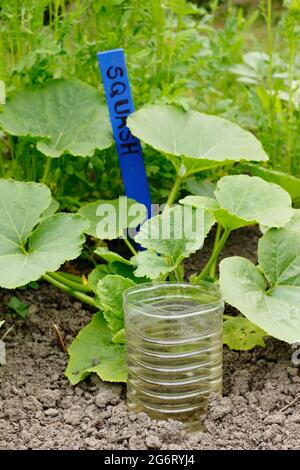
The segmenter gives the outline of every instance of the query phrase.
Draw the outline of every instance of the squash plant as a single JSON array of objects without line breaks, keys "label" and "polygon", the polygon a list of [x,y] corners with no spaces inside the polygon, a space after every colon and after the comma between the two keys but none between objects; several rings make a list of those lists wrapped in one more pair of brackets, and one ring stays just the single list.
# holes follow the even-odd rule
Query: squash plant
[{"label": "squash plant", "polygon": [[[93,371],[107,381],[126,381],[124,321],[122,303],[123,290],[135,284],[155,280],[185,280],[184,262],[192,254],[200,249],[212,227],[217,226],[215,243],[209,260],[202,271],[191,276],[190,282],[196,283],[205,278],[216,282],[216,262],[231,232],[247,225],[259,224],[263,234],[259,246],[259,267],[242,258],[228,258],[220,263],[220,286],[226,301],[240,310],[244,316],[224,318],[224,341],[232,348],[248,349],[258,344],[263,345],[264,336],[269,334],[291,343],[300,339],[299,285],[300,271],[297,255],[299,239],[299,212],[292,208],[290,195],[282,188],[259,178],[242,175],[226,176],[220,179],[211,197],[188,196],[173,205],[180,184],[190,175],[201,170],[240,160],[265,161],[267,157],[260,144],[252,134],[223,119],[169,106],[154,106],[133,114],[127,121],[133,133],[164,153],[173,163],[177,174],[174,185],[164,211],[145,222],[146,209],[133,201],[120,199],[111,201],[101,200],[86,204],[75,214],[56,213],[59,205],[52,198],[49,190],[44,184],[0,180],[0,286],[7,288],[14,288],[41,278],[91,306],[97,311],[92,320],[78,335],[69,348],[70,360],[66,373],[72,384],[76,384]],[[84,233],[95,239],[95,255],[103,261],[93,269],[87,279],[57,271],[65,261],[79,256],[84,240]],[[133,255],[129,260],[110,250],[103,241],[122,237]],[[134,241],[145,250],[139,252],[124,232],[141,225]],[[107,230],[104,213],[111,210],[117,222],[113,229]],[[284,320],[282,312],[288,312],[288,321],[284,328],[280,326]],[[180,232],[178,221],[184,222],[186,230]],[[125,206],[126,218],[118,217]],[[163,236],[167,228],[168,237]]]},{"label": "squash plant", "polygon": [[[283,188],[258,178],[245,175],[234,175],[221,178],[215,191],[215,198],[189,196],[143,223],[134,240],[145,249],[137,252],[129,241],[133,255],[129,261],[105,247],[96,248],[95,253],[106,262],[94,269],[88,280],[95,293],[98,307],[103,311],[75,339],[69,350],[71,359],[66,373],[72,383],[76,383],[92,371],[109,380],[110,374],[103,374],[103,360],[99,366],[91,366],[97,348],[90,350],[90,340],[101,336],[102,326],[99,322],[104,317],[112,334],[112,342],[119,347],[125,343],[122,292],[136,283],[152,280],[184,280],[184,262],[190,255],[201,248],[206,237],[215,223],[220,227],[220,242],[214,246],[209,260],[201,272],[190,276],[190,282],[196,283],[203,279],[213,281],[211,270],[232,231],[251,225],[258,224],[264,233],[259,243],[259,265],[255,266],[249,261],[240,257],[227,258],[220,263],[220,286],[226,302],[239,309],[244,316],[224,316],[224,342],[230,347],[236,349],[250,349],[257,345],[264,345],[264,337],[270,335],[291,343],[300,340],[300,311],[299,307],[300,285],[300,266],[298,258],[300,239],[300,211],[292,209],[290,196]],[[187,237],[179,231],[178,221],[184,217],[185,206],[192,208],[186,223],[195,226],[199,217],[203,222],[202,229]],[[83,209],[90,222],[90,227],[94,227],[102,218]],[[120,361],[116,370],[120,376]],[[166,229],[169,237],[165,238]]]}]

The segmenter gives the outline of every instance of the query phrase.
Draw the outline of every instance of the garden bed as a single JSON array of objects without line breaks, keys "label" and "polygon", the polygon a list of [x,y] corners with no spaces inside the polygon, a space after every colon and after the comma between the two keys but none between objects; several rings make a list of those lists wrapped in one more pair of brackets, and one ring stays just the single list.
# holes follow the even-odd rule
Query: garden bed
[{"label": "garden bed", "polygon": [[[300,401],[295,399],[300,396],[300,380],[299,371],[291,362],[292,348],[284,342],[268,339],[266,348],[257,347],[251,352],[224,351],[224,394],[222,399],[212,397],[209,411],[204,420],[203,431],[190,435],[184,435],[178,422],[152,422],[144,414],[136,415],[127,412],[125,401],[125,386],[103,383],[95,375],[73,388],[63,374],[67,363],[67,355],[59,349],[53,330],[53,323],[58,324],[67,346],[77,333],[91,319],[92,311],[84,307],[77,301],[44,283],[38,290],[18,291],[17,296],[30,305],[29,314],[25,320],[13,318],[14,328],[6,339],[7,351],[7,365],[0,368],[0,449],[232,449],[300,449]],[[254,262],[252,253],[256,253],[257,233],[256,228],[248,228],[232,234],[225,251],[224,256],[233,255],[241,252]],[[189,265],[191,271],[206,261],[210,246],[209,242],[203,251],[193,257]],[[5,303],[12,295],[7,291],[1,291],[1,304]]]}]

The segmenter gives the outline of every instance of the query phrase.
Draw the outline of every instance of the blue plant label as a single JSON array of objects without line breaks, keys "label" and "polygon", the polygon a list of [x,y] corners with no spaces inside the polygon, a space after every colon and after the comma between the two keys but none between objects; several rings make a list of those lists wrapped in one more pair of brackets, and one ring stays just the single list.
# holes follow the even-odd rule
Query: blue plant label
[{"label": "blue plant label", "polygon": [[123,49],[116,49],[97,53],[98,60],[104,86],[107,103],[119,160],[120,167],[125,190],[126,196],[135,200],[140,203],[144,204],[147,208],[149,217],[151,214],[151,202],[149,188],[143,158],[140,140],[133,136],[126,124],[127,117],[134,111],[133,101],[128,77]]}]

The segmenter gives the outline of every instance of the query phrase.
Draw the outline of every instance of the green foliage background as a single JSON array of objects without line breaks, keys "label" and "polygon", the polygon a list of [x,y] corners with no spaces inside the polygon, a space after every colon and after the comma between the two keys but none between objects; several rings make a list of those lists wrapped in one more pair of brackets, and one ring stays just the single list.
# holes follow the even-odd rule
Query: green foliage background
[{"label": "green foliage background", "polygon": [[[298,90],[298,82],[300,61],[298,52],[300,7],[299,0],[289,0],[281,10],[269,0],[238,6],[231,2],[188,2],[184,0],[56,0],[2,0],[0,11],[0,80],[5,81],[7,97],[17,90],[38,85],[54,78],[78,78],[103,92],[96,57],[98,51],[121,47],[125,49],[130,78],[136,107],[149,103],[175,103],[207,113],[220,115],[254,132],[261,141],[270,158],[272,168],[299,176],[299,140],[297,136],[300,128]],[[111,148],[85,160],[66,155],[51,165],[51,177],[47,182],[64,209],[75,210],[85,200],[116,197],[123,192],[115,151]],[[45,159],[25,138],[8,136],[2,133],[0,139],[0,177],[40,181],[44,171]],[[154,150],[145,149],[145,159],[154,202],[164,201],[173,181],[173,167]],[[266,61],[257,60],[248,70],[253,80],[247,83],[247,70],[240,74],[233,68],[245,64],[244,54],[250,51],[269,54]],[[26,162],[26,153],[35,154],[35,173]],[[209,175],[216,179],[225,172],[221,169]],[[3,102],[3,82],[0,94]]]}]

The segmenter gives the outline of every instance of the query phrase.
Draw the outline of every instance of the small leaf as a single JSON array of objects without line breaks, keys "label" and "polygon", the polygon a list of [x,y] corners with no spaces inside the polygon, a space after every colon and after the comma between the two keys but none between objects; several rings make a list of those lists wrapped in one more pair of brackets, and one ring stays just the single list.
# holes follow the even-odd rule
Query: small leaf
[{"label": "small leaf", "polygon": [[41,87],[16,92],[12,97],[8,99],[3,111],[0,115],[0,126],[7,132],[13,135],[34,137],[37,142],[37,149],[47,156],[55,158],[67,153],[77,156],[93,156],[96,149],[100,150],[110,147],[112,143],[111,127],[106,107],[103,103],[96,89],[76,79],[69,80],[57,80],[49,81]]},{"label": "small leaf", "polygon": [[134,240],[145,248],[151,249],[169,258],[171,264],[176,264],[189,255],[202,247],[204,240],[203,225],[204,213],[203,209],[198,209],[191,207],[188,212],[186,207],[178,205],[165,211],[161,214],[151,218],[142,225],[139,232]]},{"label": "small leaf", "polygon": [[97,291],[97,287],[99,280],[105,277],[106,275],[111,274],[111,271],[109,265],[103,264],[101,264],[92,270],[88,277],[88,284],[91,289],[96,293]]},{"label": "small leaf", "polygon": [[2,327],[5,322],[5,320],[1,320],[3,321],[0,321],[0,329]]},{"label": "small leaf", "polygon": [[133,134],[144,142],[162,153],[173,162],[179,173],[182,163],[188,175],[192,174],[202,170],[219,166],[229,162],[244,160],[264,161],[269,160],[260,143],[252,134],[229,121],[219,117],[205,114],[190,110],[186,111],[179,107],[164,105],[153,105],[145,107],[130,115],[127,121],[128,126]]},{"label": "small leaf", "polygon": [[151,250],[139,251],[135,256],[131,258],[131,261],[136,268],[134,274],[139,277],[143,277],[145,276],[153,280],[159,278],[160,275],[166,274],[172,271],[176,268],[176,264],[170,264],[167,259],[162,256],[158,256],[156,252]]},{"label": "small leaf", "polygon": [[117,261],[114,262],[109,264],[110,274],[119,275],[125,278],[129,278],[130,279],[135,283],[139,284],[142,283],[149,282],[149,279],[148,279],[144,277],[136,277],[134,271],[134,266],[130,265],[130,266],[123,263],[121,263]]},{"label": "small leaf", "polygon": [[120,255],[117,253],[113,252],[109,250],[105,247],[99,247],[93,252],[97,255],[109,263],[112,262],[116,261],[129,265],[131,264],[130,261],[124,258]]},{"label": "small leaf", "polygon": [[120,330],[124,328],[123,296],[123,292],[127,289],[134,286],[135,284],[131,279],[125,278],[118,275],[107,275],[98,282],[97,293],[100,302],[104,310],[104,316],[108,323],[113,335],[114,335]]},{"label": "small leaf", "polygon": [[224,321],[223,328],[223,341],[230,349],[237,350],[250,350],[257,346],[265,346],[264,337],[267,335],[266,332],[252,323],[246,318],[238,316],[239,317],[232,317]]},{"label": "small leaf", "polygon": [[120,330],[113,336],[112,341],[113,343],[118,344],[125,344],[126,342],[125,334],[125,330],[124,328]]},{"label": "small leaf", "polygon": [[106,323],[101,313],[97,313],[93,317],[92,321],[84,328],[80,332],[74,340],[68,349],[70,356],[69,363],[65,373],[66,377],[70,380],[71,384],[74,385],[83,380],[92,373],[95,373],[103,380],[111,382],[126,382],[127,378],[127,373],[125,347],[122,345],[112,343],[112,337],[111,332]]},{"label": "small leaf", "polygon": [[145,220],[147,214],[147,210],[145,206],[136,202],[135,200],[124,197],[119,197],[118,199],[112,200],[100,200],[87,204],[79,209],[78,213],[87,219],[90,224],[86,232],[87,234],[100,239],[112,240],[123,236],[126,229],[134,229]]},{"label": "small leaf", "polygon": [[28,305],[20,301],[17,297],[13,296],[12,296],[10,300],[7,304],[7,305],[9,308],[11,310],[16,314],[23,318],[25,318],[28,312],[27,313],[28,307]]},{"label": "small leaf", "polygon": [[[99,280],[104,278],[107,275],[118,275],[127,278],[131,279],[135,283],[140,283],[149,282],[149,279],[142,277],[142,278],[134,276],[134,268],[131,264],[130,266],[126,264],[116,261],[105,265],[107,264],[102,264],[97,266],[90,274],[88,278],[88,283],[95,293],[97,293],[97,287]],[[100,303],[99,306],[100,309]]]}]

